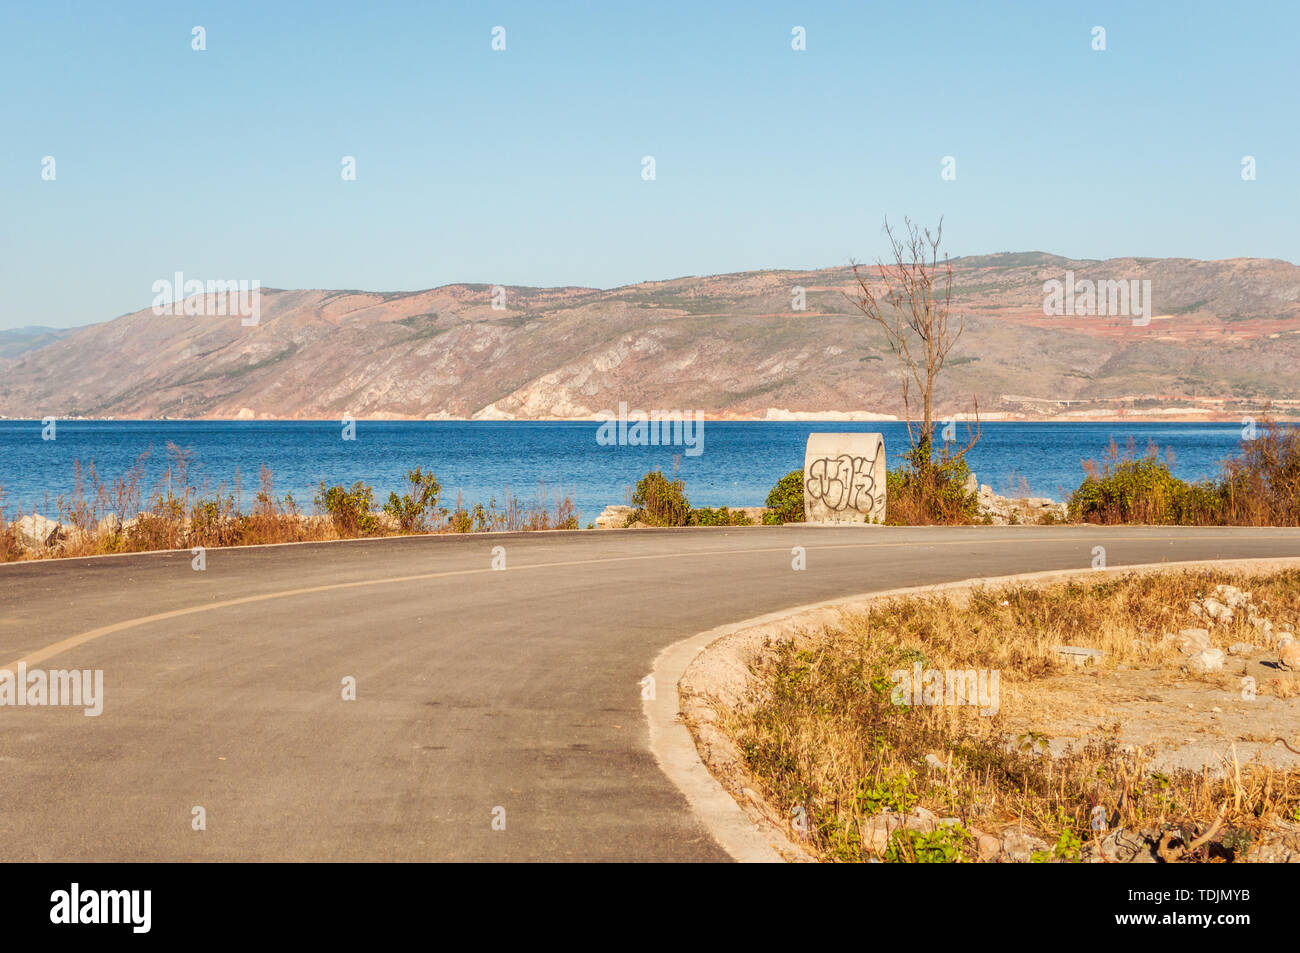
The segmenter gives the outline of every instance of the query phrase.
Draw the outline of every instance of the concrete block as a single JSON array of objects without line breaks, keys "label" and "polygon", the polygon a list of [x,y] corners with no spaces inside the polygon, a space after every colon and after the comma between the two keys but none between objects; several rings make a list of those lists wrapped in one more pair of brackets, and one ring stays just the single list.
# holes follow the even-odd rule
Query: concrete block
[{"label": "concrete block", "polygon": [[854,522],[859,523],[883,522],[885,517],[886,489],[886,460],[882,434],[877,433],[814,433],[809,435],[806,447],[804,469],[804,513],[806,521],[812,523]]}]

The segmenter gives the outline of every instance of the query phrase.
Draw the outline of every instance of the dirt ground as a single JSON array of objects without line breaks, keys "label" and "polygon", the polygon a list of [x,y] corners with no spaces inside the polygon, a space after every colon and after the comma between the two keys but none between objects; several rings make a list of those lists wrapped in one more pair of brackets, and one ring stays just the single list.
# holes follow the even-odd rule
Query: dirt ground
[{"label": "dirt ground", "polygon": [[[1230,764],[1234,753],[1242,766],[1253,760],[1279,768],[1300,768],[1300,754],[1289,751],[1277,738],[1300,750],[1300,694],[1300,676],[1278,668],[1274,653],[1260,652],[1249,656],[1228,658],[1224,671],[1198,676],[1167,668],[1115,670],[1089,668],[1020,685],[1003,683],[1002,691],[1010,696],[1006,722],[1014,735],[1032,731],[1046,737],[1049,750],[1057,756],[1091,736],[1113,738],[1118,744],[1141,746],[1151,758],[1152,769],[1162,771],[1179,768],[1222,770],[1225,758]],[[1255,679],[1255,698],[1248,697],[1246,677]]]}]

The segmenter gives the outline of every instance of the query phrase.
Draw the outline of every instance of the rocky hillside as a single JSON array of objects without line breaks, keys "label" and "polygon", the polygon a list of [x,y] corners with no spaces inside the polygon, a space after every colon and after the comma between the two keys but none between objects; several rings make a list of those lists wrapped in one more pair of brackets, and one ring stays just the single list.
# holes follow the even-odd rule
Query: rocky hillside
[{"label": "rocky hillside", "polygon": [[[232,417],[337,418],[343,416],[525,418],[590,416],[625,401],[630,408],[701,410],[709,414],[759,417],[832,411],[901,414],[896,360],[843,294],[853,286],[848,267],[807,272],[765,271],[644,283],[615,289],[507,287],[504,310],[494,309],[489,285],[455,285],[409,293],[262,289],[260,324],[245,327],[236,316],[155,316],[150,309],[40,340],[29,336],[0,354],[0,416]],[[944,412],[960,411],[977,395],[984,413],[1038,416],[1084,411],[1138,413],[1183,405],[1221,413],[1300,395],[1300,267],[1282,261],[1250,259],[1208,262],[1165,258],[1074,261],[1038,252],[958,259],[954,263],[955,310],[966,317],[966,333],[951,356],[939,399]],[[1137,328],[1128,317],[1044,316],[1044,283],[1069,271],[1078,279],[1150,280],[1153,305],[1151,323]],[[806,290],[806,311],[791,309],[796,286]]]},{"label": "rocky hillside", "polygon": [[28,351],[38,349],[68,334],[72,333],[73,329],[62,329],[38,326],[27,326],[13,329],[0,330],[0,359],[16,357]]}]

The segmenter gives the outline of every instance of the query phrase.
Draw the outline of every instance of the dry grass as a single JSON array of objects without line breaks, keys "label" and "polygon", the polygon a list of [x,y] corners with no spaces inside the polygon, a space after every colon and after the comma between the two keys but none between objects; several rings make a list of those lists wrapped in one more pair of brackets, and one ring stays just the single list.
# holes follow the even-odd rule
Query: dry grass
[{"label": "dry grass", "polygon": [[[1246,589],[1274,624],[1300,620],[1300,570],[1258,577],[1215,572],[1126,576],[1038,589],[1019,586],[973,592],[967,601],[948,597],[903,598],[885,601],[834,630],[770,646],[757,672],[762,689],[746,707],[727,713],[725,724],[767,800],[787,816],[801,806],[811,825],[807,845],[824,860],[859,861],[873,853],[864,840],[864,822],[886,808],[905,812],[918,805],[988,832],[1016,822],[1039,831],[1060,859],[1076,859],[1089,834],[1094,808],[1103,808],[1108,826],[1144,830],[1182,827],[1187,844],[1225,809],[1224,824],[1214,840],[1184,859],[1227,859],[1276,821],[1300,822],[1300,772],[1230,764],[1225,771],[1154,773],[1147,753],[1120,751],[1117,724],[1057,758],[1044,754],[1046,739],[1032,731],[1013,733],[1007,728],[1021,687],[1074,669],[1052,649],[1062,643],[1104,650],[1103,667],[1154,668],[1173,662],[1159,635],[1199,624],[1187,610],[1191,601],[1223,583]],[[892,674],[919,663],[926,669],[998,670],[1002,704],[997,714],[985,718],[974,707],[894,704]],[[1213,642],[1222,647],[1252,638],[1248,622],[1214,626]],[[969,860],[973,852],[954,838],[953,851]]]},{"label": "dry grass", "polygon": [[[15,523],[25,514],[5,511],[3,486],[0,490],[0,562],[163,550],[331,540],[401,534],[400,523],[386,512],[366,512],[367,519],[350,521],[326,512],[319,498],[306,513],[292,495],[276,496],[272,471],[262,466],[251,510],[242,508],[241,477],[237,470],[232,485],[191,484],[192,453],[169,442],[167,466],[151,485],[145,486],[145,469],[149,453],[142,454],[130,469],[109,482],[101,478],[93,463],[76,465],[73,492],[58,497],[43,509],[63,528],[61,538],[53,545],[36,548],[22,545]],[[578,514],[570,494],[551,492],[540,484],[536,499],[524,502],[507,488],[503,503],[467,505],[458,496],[455,509],[433,508],[424,527],[434,533],[457,533],[578,528]]]}]

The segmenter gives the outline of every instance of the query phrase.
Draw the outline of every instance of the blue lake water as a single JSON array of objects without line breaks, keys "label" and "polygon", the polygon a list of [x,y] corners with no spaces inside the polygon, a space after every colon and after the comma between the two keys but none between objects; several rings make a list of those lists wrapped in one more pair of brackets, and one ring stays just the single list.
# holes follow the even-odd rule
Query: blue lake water
[{"label": "blue lake water", "polygon": [[[252,499],[262,463],[274,473],[276,495],[290,493],[307,509],[320,481],[349,484],[361,480],[374,485],[378,502],[403,483],[405,472],[419,465],[436,473],[450,502],[461,492],[467,504],[502,498],[507,487],[523,500],[535,499],[540,485],[573,494],[583,526],[609,504],[624,503],[637,478],[651,468],[676,469],[694,506],[761,505],[775,480],[802,465],[806,436],[813,431],[882,431],[893,468],[908,443],[904,424],[891,422],[709,422],[704,425],[703,453],[688,457],[681,447],[599,446],[596,422],[356,422],[355,440],[342,440],[342,426],[336,422],[58,421],[54,440],[43,440],[40,421],[0,420],[0,484],[6,513],[17,507],[53,514],[56,496],[74,489],[74,462],[94,462],[102,480],[117,478],[148,450],[146,488],[166,466],[169,441],[191,452],[191,483],[232,489],[238,471],[245,505]],[[1082,458],[1100,457],[1111,438],[1123,446],[1131,436],[1142,452],[1150,439],[1174,452],[1176,474],[1191,480],[1215,475],[1221,460],[1238,452],[1242,426],[1234,423],[992,423],[983,424],[981,441],[967,456],[980,481],[1004,493],[1011,479],[1025,478],[1032,495],[1063,499],[1083,479]]]}]

